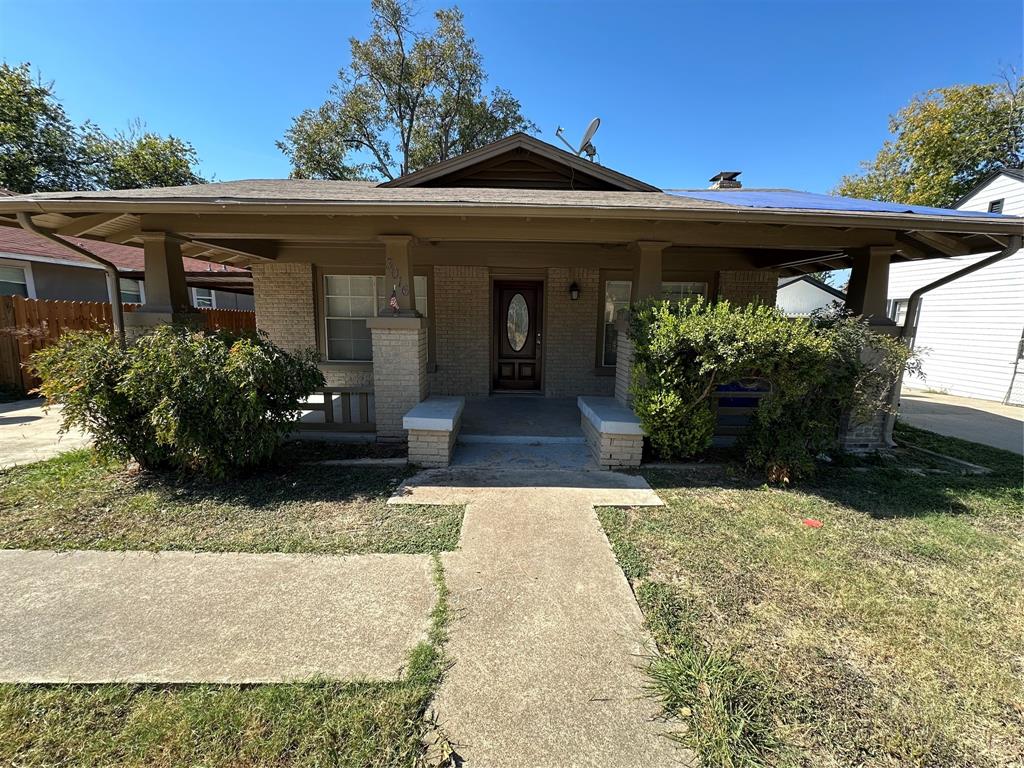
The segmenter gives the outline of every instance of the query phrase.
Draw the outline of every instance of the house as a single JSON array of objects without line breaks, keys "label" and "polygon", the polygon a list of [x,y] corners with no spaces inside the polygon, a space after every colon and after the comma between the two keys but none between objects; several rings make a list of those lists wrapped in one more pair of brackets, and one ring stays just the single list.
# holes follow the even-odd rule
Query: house
[{"label": "house", "polygon": [[[191,322],[192,308],[177,265],[183,255],[217,264],[248,265],[252,269],[257,325],[285,349],[318,349],[327,383],[318,426],[326,430],[372,430],[381,441],[408,441],[411,460],[445,465],[464,416],[478,425],[507,423],[536,399],[503,396],[521,392],[569,403],[601,467],[639,464],[642,430],[629,407],[632,348],[618,327],[630,302],[657,296],[679,299],[695,296],[775,304],[778,278],[829,269],[852,269],[845,305],[890,333],[897,329],[886,313],[889,263],[944,258],[950,245],[973,254],[1016,240],[1023,220],[984,212],[955,211],[848,199],[796,191],[743,188],[735,171],[717,174],[711,189],[664,190],[521,133],[386,183],[289,179],[233,181],[177,188],[36,194],[0,199],[0,225],[19,226],[19,221],[51,232],[72,229],[84,240],[116,240],[144,247],[147,294],[142,309],[125,317],[131,334],[167,321]],[[847,446],[884,444],[884,420],[847,432]],[[469,409],[490,402],[505,410],[491,417]]]},{"label": "house", "polygon": [[[0,295],[19,295],[26,298],[41,299],[110,302],[105,272],[99,264],[32,233],[19,229],[0,227]],[[252,282],[249,270],[238,267],[185,258],[183,267],[194,307],[253,310]],[[94,252],[114,264],[118,269],[122,299],[125,303],[142,303],[145,298],[144,263],[142,252],[136,247],[68,236],[69,241]]]},{"label": "house", "polygon": [[[904,385],[1024,406],[1024,251],[925,294],[919,306],[915,347],[921,353],[924,378],[909,377]],[[893,265],[889,275],[889,314],[899,325],[904,322],[909,297],[914,290],[985,258],[989,253],[955,255],[955,251],[945,258]],[[957,209],[966,212],[988,212],[1024,216],[1024,169],[1004,168],[990,174],[956,204]]]},{"label": "house", "polygon": [[825,309],[833,305],[843,306],[846,297],[843,292],[810,275],[801,275],[779,279],[775,305],[789,317],[808,317],[816,311]]}]

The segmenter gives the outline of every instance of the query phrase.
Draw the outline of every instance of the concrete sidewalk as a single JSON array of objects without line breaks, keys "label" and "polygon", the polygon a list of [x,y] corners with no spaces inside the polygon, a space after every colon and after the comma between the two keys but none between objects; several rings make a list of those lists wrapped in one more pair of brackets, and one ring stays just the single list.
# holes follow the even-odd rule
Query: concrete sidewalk
[{"label": "concrete sidewalk", "polygon": [[30,399],[0,404],[0,469],[15,465],[36,462],[70,450],[86,446],[89,442],[88,436],[76,430],[63,435],[59,435],[60,411],[56,408],[44,411],[45,399]]},{"label": "concrete sidewalk", "polygon": [[652,647],[642,627],[642,615],[595,515],[594,505],[658,505],[662,503],[642,478],[606,472],[566,471],[509,471],[459,468],[423,472],[406,482],[390,503],[445,504],[467,503],[460,550],[442,555],[454,616],[447,651],[454,661],[435,700],[434,711],[440,730],[450,740],[468,768],[605,766],[648,768],[686,764],[690,756],[665,736],[668,725],[657,720],[659,706],[645,694],[642,666]]},{"label": "concrete sidewalk", "polygon": [[292,681],[317,676],[336,679],[398,679],[413,646],[426,638],[432,608],[436,601],[432,559],[426,555],[381,555],[335,556],[268,554],[216,554],[78,551],[66,552],[0,550],[0,682],[196,682],[241,683]]},{"label": "concrete sidewalk", "polygon": [[1024,407],[1008,405],[983,400],[945,395],[906,388],[901,392],[899,418],[904,423],[940,434],[1024,454]]}]

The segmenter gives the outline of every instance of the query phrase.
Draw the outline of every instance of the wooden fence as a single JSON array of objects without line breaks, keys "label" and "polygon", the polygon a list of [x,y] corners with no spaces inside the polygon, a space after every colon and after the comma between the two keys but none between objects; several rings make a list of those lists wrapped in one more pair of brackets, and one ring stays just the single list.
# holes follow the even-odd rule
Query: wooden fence
[{"label": "wooden fence", "polygon": [[[37,386],[38,382],[24,366],[32,353],[53,343],[67,330],[112,329],[112,305],[106,302],[61,301],[28,299],[18,296],[0,296],[0,387],[27,392]],[[201,309],[208,330],[224,329],[234,331],[255,330],[255,312],[246,310]],[[138,310],[139,304],[124,304],[125,313]]]}]

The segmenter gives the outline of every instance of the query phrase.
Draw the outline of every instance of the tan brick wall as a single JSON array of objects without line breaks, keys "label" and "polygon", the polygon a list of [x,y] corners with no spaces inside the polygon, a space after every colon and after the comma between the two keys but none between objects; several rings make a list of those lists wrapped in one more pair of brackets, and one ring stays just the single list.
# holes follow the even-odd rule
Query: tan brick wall
[{"label": "tan brick wall", "polygon": [[410,463],[425,467],[445,467],[449,465],[451,457],[461,425],[461,420],[457,420],[452,431],[416,430],[408,430],[408,459]]},{"label": "tan brick wall", "polygon": [[[548,268],[545,301],[546,324],[543,336],[544,360],[544,387],[546,396],[553,397],[584,395],[612,395],[615,387],[614,376],[599,376],[595,374],[596,360],[598,317],[603,301],[600,295],[600,271],[592,268]],[[580,298],[574,302],[570,297],[568,288],[574,281],[580,288]]]},{"label": "tan brick wall", "polygon": [[418,329],[371,329],[374,363],[375,417],[378,440],[400,442],[406,440],[406,433],[402,426],[403,416],[427,396],[428,387],[426,370],[427,358],[427,331],[425,327]]},{"label": "tan brick wall", "polygon": [[741,271],[723,271],[719,273],[719,284],[718,288],[719,298],[726,299],[734,304],[746,304],[758,300],[766,306],[774,306],[776,301],[777,286],[779,276],[778,272],[766,270],[743,270]]},{"label": "tan brick wall", "polygon": [[316,337],[312,265],[307,263],[257,263],[252,265],[256,320],[257,328],[267,333],[273,342],[284,349],[293,352],[316,347]]},{"label": "tan brick wall", "polygon": [[436,395],[487,395],[490,388],[490,347],[491,317],[489,269],[482,266],[439,266],[434,266],[433,305],[428,311],[433,315],[436,370],[430,374],[430,393]]},{"label": "tan brick wall", "polygon": [[640,466],[642,458],[643,444],[643,437],[639,435],[620,435],[598,432],[589,419],[581,415],[581,425],[589,448],[599,468],[608,469]]}]

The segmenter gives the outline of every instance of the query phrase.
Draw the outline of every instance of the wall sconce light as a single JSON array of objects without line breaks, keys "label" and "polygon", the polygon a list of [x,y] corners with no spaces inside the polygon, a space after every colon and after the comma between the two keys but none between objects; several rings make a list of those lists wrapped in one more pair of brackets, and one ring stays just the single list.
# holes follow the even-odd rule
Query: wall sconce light
[{"label": "wall sconce light", "polygon": [[580,295],[580,289],[577,283],[573,282],[569,287],[569,293],[571,300],[575,301],[579,299]]}]

